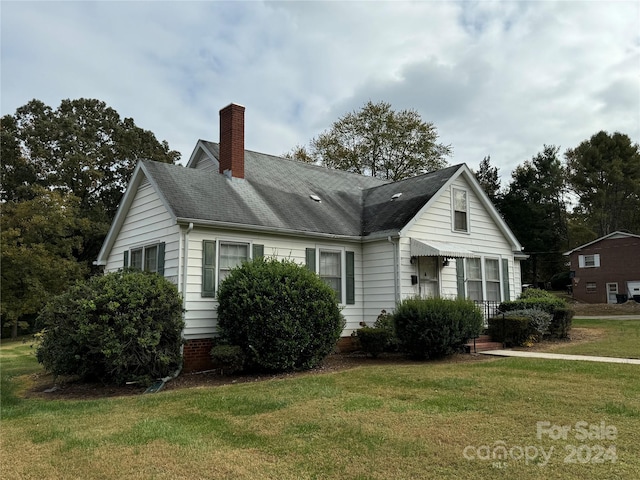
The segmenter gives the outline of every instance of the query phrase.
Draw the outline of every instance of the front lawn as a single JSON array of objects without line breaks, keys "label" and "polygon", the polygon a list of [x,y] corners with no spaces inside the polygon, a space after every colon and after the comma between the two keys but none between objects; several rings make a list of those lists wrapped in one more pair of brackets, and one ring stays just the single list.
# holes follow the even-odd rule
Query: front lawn
[{"label": "front lawn", "polygon": [[585,338],[577,342],[560,342],[543,344],[539,351],[567,354],[602,356],[629,358],[640,358],[640,320],[623,320],[613,318],[604,319],[573,319],[573,338],[581,336]]},{"label": "front lawn", "polygon": [[[216,387],[161,391],[157,394],[94,400],[62,400],[24,399],[17,395],[29,382],[28,375],[38,371],[27,345],[8,343],[0,347],[3,383],[0,458],[1,478],[94,479],[241,479],[469,479],[498,478],[539,479],[546,478],[581,479],[589,478],[632,479],[640,476],[640,387],[638,366],[509,358],[388,365],[365,366],[343,371]],[[5,396],[5,379],[11,387]]]}]

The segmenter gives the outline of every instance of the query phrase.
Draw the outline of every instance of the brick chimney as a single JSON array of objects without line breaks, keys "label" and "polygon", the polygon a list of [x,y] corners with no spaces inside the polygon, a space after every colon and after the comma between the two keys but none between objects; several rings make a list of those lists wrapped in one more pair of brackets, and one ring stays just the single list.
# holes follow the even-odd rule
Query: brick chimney
[{"label": "brick chimney", "polygon": [[220,110],[220,138],[219,161],[219,172],[237,178],[244,178],[244,115],[245,107],[237,104],[231,104]]}]

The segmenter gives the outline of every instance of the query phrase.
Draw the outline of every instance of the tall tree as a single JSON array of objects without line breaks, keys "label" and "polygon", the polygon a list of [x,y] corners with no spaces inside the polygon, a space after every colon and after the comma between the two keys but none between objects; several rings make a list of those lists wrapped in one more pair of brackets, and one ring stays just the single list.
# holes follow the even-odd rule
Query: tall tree
[{"label": "tall tree", "polygon": [[2,160],[1,173],[2,177],[1,200],[23,201],[33,199],[38,193],[37,186],[77,197],[79,215],[89,221],[83,223],[83,246],[76,251],[77,259],[90,265],[96,257],[104,237],[115,214],[119,201],[139,159],[149,159],[172,164],[181,157],[178,152],[171,150],[166,142],[159,142],[153,133],[136,126],[131,118],[122,119],[118,113],[101,101],[93,99],[63,100],[55,110],[38,100],[33,100],[18,109],[14,115],[5,115],[2,119]]},{"label": "tall tree", "polygon": [[486,156],[480,163],[478,171],[474,172],[477,180],[489,198],[494,202],[499,198],[500,184],[499,170],[496,166],[492,166],[490,162],[490,156]]},{"label": "tall tree", "polygon": [[616,132],[611,135],[604,131],[600,131],[573,149],[567,149],[566,155],[570,186],[579,198],[578,207],[598,237],[619,230],[627,230],[640,233],[640,146],[632,142],[628,135]]},{"label": "tall tree", "polygon": [[33,100],[16,110],[16,114],[3,116],[0,125],[1,147],[0,182],[0,203],[2,207],[2,324],[9,322],[15,330],[20,322],[33,313],[49,293],[61,292],[71,282],[90,271],[113,218],[122,195],[138,161],[145,158],[173,164],[179,157],[179,153],[171,150],[166,142],[159,142],[152,132],[137,127],[132,119],[120,117],[118,113],[98,99],[64,100],[55,110],[38,100]]},{"label": "tall tree", "polygon": [[534,283],[547,279],[562,270],[564,261],[562,253],[567,247],[567,227],[565,170],[558,156],[559,147],[544,145],[543,151],[538,153],[532,159],[517,167],[512,174],[512,180],[503,199],[499,202],[499,207],[507,223],[523,244],[525,251],[531,257],[523,264],[523,275],[530,281]]},{"label": "tall tree", "polygon": [[0,247],[2,262],[0,290],[2,295],[1,311],[3,327],[10,327],[13,338],[18,335],[18,326],[27,326],[27,320],[35,315],[51,296],[61,293],[74,281],[81,278],[87,269],[77,261],[73,254],[82,248],[82,237],[77,233],[83,229],[79,224],[83,222],[78,213],[79,199],[71,195],[50,190],[40,186],[35,186],[32,191],[35,198],[18,202],[12,200],[2,203],[2,214],[0,218],[1,232],[1,243]]},{"label": "tall tree", "polygon": [[451,147],[437,142],[438,136],[436,127],[431,123],[424,122],[415,110],[394,111],[389,103],[383,102],[375,103],[368,101],[361,110],[346,114],[333,123],[332,127],[312,140],[310,144],[310,156],[316,162],[328,167],[395,181],[436,170],[447,165],[445,157],[451,155]]}]

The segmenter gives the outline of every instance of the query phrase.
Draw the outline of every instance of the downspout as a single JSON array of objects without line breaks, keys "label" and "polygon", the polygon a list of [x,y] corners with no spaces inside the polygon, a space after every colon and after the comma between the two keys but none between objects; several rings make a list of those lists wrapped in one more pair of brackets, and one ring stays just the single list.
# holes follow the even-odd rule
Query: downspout
[{"label": "downspout", "polygon": [[393,248],[393,256],[394,278],[394,298],[396,303],[400,302],[399,301],[398,277],[398,254],[396,248],[396,243],[393,241],[391,236],[387,236],[387,241],[392,244]]},{"label": "downspout", "polygon": [[[182,289],[183,301],[183,311],[186,310],[186,294],[187,282],[188,260],[188,251],[189,233],[194,229],[194,224],[190,222],[184,234],[184,246],[183,269]],[[147,389],[144,393],[156,393],[160,391],[167,382],[177,377],[181,373],[182,367],[181,363],[177,370],[171,375],[159,379],[149,387]],[[183,352],[184,342],[180,346],[180,353],[183,357]],[[184,329],[182,335],[184,341]]]}]

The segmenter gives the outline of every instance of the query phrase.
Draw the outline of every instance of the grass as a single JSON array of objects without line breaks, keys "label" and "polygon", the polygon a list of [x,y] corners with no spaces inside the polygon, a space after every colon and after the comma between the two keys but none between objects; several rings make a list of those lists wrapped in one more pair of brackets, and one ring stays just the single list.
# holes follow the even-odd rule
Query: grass
[{"label": "grass", "polygon": [[613,318],[607,319],[578,319],[573,319],[573,327],[583,329],[587,332],[592,332],[596,333],[591,340],[574,344],[567,343],[550,344],[542,350],[556,353],[631,358],[640,358],[640,320],[622,320]]},{"label": "grass", "polygon": [[[0,346],[0,358],[3,380],[10,388],[6,393],[3,387],[0,447],[0,477],[11,479],[111,479],[249,478],[254,479],[437,479],[506,478],[533,479],[552,478],[575,479],[593,478],[632,479],[640,476],[640,387],[638,366],[511,358],[362,367],[345,371],[218,387],[163,391],[157,394],[86,401],[25,399],[17,394],[28,385],[28,376],[39,371],[27,344],[9,343]],[[537,421],[572,428],[565,440],[538,434]],[[582,421],[594,427],[592,439],[577,439],[576,423]],[[594,438],[601,423],[617,429],[614,439]],[[599,447],[615,446],[617,461],[598,455]],[[507,446],[507,459],[485,458],[486,453]],[[540,450],[551,454],[546,464]],[[579,454],[571,457],[571,445]]]}]

